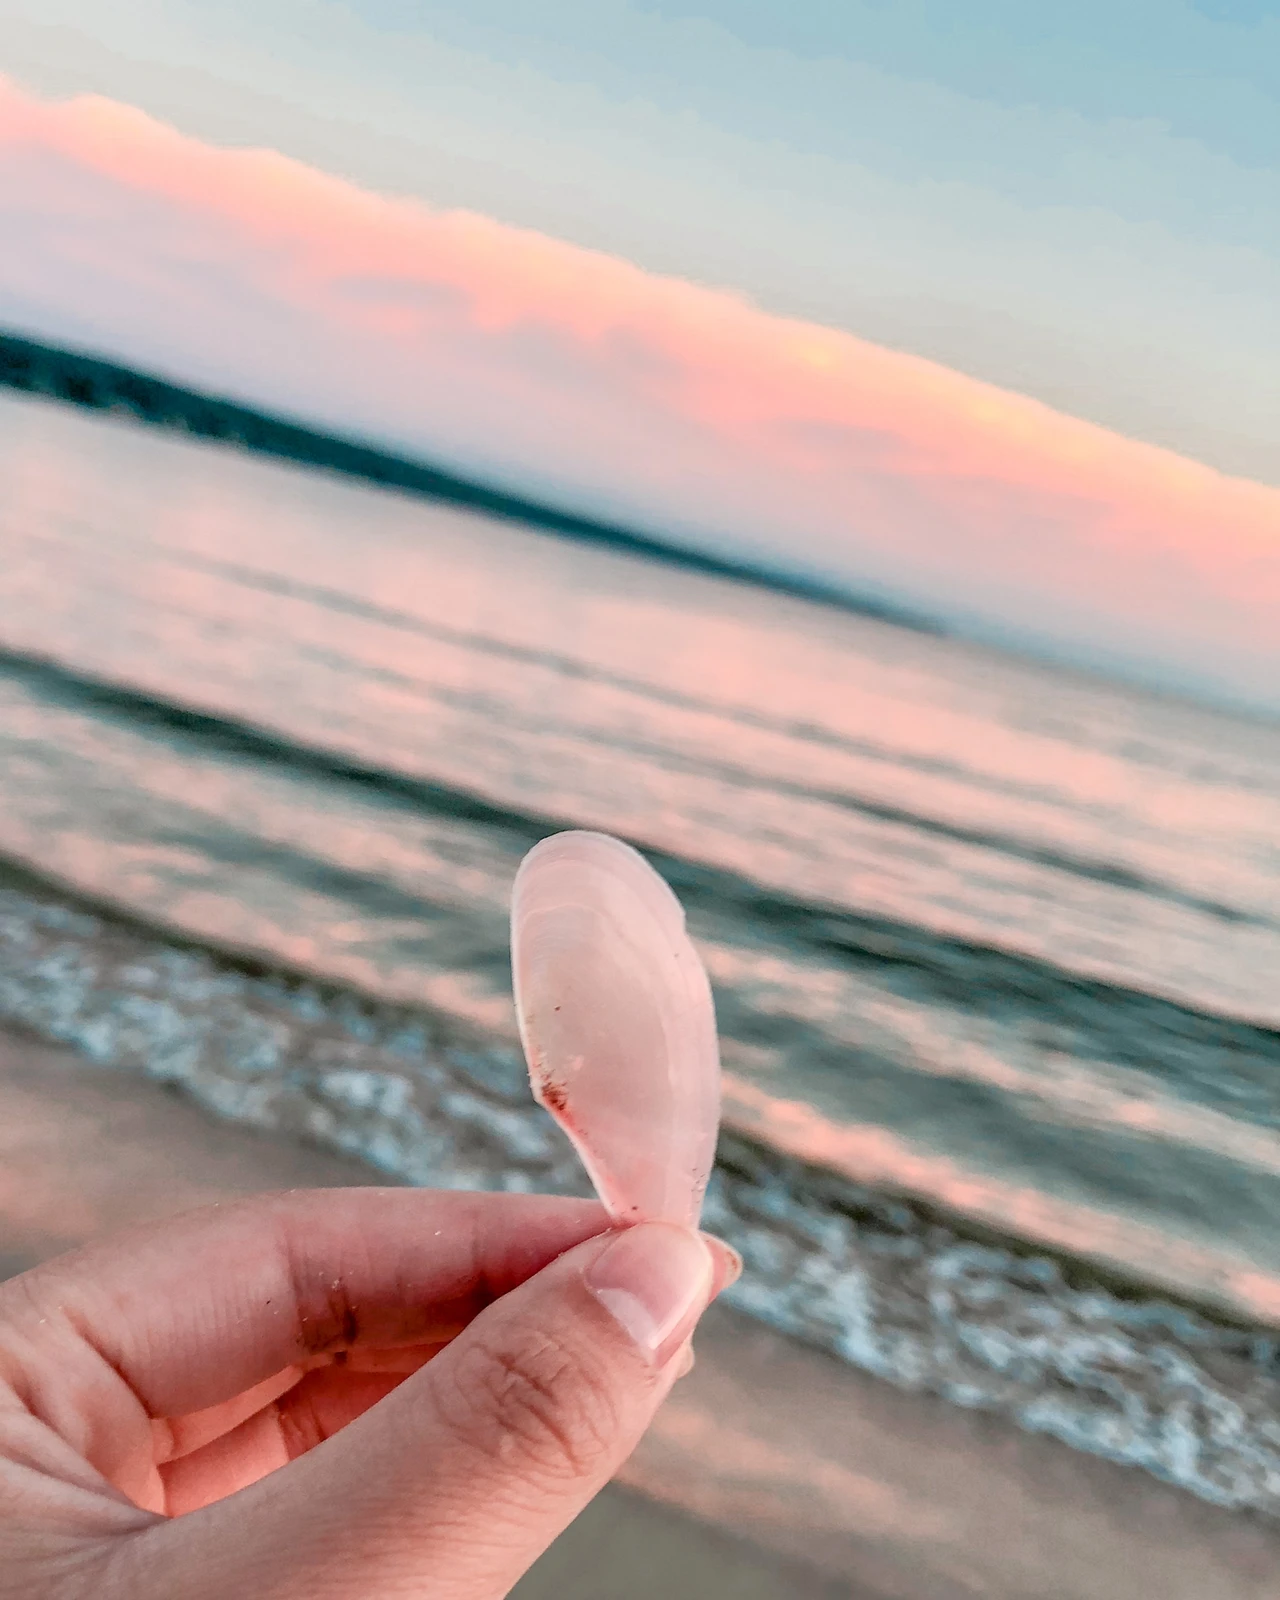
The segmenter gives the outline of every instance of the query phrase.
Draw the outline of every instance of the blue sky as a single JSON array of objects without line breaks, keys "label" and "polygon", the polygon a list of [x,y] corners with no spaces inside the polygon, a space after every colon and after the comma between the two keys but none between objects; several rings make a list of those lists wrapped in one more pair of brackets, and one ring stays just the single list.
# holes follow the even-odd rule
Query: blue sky
[{"label": "blue sky", "polygon": [[369,187],[478,211],[702,283],[736,289],[769,310],[811,319],[944,364],[1245,477],[1280,480],[1280,0],[1079,0],[1067,7],[1008,0],[467,0],[467,4],[292,0],[114,0],[0,0],[0,70],[43,94],[94,90],[138,105],[189,133],[223,143],[268,145]]}]

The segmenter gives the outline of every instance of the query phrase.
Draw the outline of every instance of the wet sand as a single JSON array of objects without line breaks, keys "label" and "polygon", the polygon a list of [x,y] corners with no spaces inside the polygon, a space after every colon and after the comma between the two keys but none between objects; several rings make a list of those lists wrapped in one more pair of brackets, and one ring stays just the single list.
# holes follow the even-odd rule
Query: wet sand
[{"label": "wet sand", "polygon": [[[1261,1600],[1280,1591],[1280,1530],[1201,1504],[1183,1493],[928,1397],[901,1393],[727,1311],[712,1310],[698,1339],[698,1366],[678,1389],[616,1485],[599,1498],[516,1589],[517,1600],[821,1600],[838,1595],[868,1600],[1124,1600],[1147,1593],[1168,1600]],[[211,1119],[179,1095],[138,1078],[102,1069],[19,1034],[0,1032],[0,1274],[9,1274],[125,1224],[271,1188],[370,1182],[369,1170],[354,1162]]]}]

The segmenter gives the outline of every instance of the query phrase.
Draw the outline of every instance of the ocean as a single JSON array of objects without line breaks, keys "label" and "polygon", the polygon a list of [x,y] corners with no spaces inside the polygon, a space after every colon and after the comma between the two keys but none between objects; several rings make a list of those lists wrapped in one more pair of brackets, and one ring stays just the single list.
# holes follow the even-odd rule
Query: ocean
[{"label": "ocean", "polygon": [[538,837],[566,826],[605,829],[641,848],[677,889],[714,984],[726,1075],[726,1120],[706,1221],[745,1252],[739,1307],[892,1382],[937,1393],[1151,1472],[1219,1504],[1280,1514],[1280,725],[1066,671],[711,571],[703,571],[27,395],[0,395],[0,1018],[78,1047],[88,1070],[140,1071],[179,1085],[214,1111],[346,1149],[405,1182],[584,1191],[574,1158],[526,1090],[511,1007],[506,913],[516,863]]}]

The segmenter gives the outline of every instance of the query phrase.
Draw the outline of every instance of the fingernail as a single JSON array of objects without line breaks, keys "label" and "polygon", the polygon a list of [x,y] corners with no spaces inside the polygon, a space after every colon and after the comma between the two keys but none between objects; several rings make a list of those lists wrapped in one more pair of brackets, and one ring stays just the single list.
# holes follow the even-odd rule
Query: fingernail
[{"label": "fingernail", "polygon": [[645,1223],[628,1228],[587,1268],[583,1279],[591,1292],[656,1366],[662,1366],[686,1339],[711,1295],[714,1279],[712,1254],[699,1234],[665,1223]]},{"label": "fingernail", "polygon": [[717,1294],[730,1287],[741,1277],[744,1266],[743,1258],[738,1251],[724,1241],[713,1235],[704,1233],[702,1237],[711,1250],[715,1264],[715,1290]]},{"label": "fingernail", "polygon": [[691,1342],[687,1342],[683,1348],[676,1374],[676,1382],[688,1375],[694,1368],[696,1359],[694,1350]]}]

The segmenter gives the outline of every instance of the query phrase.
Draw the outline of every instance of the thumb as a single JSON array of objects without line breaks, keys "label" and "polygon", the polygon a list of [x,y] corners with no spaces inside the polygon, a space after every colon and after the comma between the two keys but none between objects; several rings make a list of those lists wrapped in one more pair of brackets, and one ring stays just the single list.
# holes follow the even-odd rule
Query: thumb
[{"label": "thumb", "polygon": [[142,1537],[158,1570],[167,1569],[168,1592],[202,1600],[249,1593],[271,1600],[499,1600],[628,1457],[683,1366],[684,1346],[725,1272],[700,1234],[668,1224],[648,1222],[586,1241],[489,1306],[439,1355],[356,1421],[276,1473],[210,1508],[150,1529]]}]

